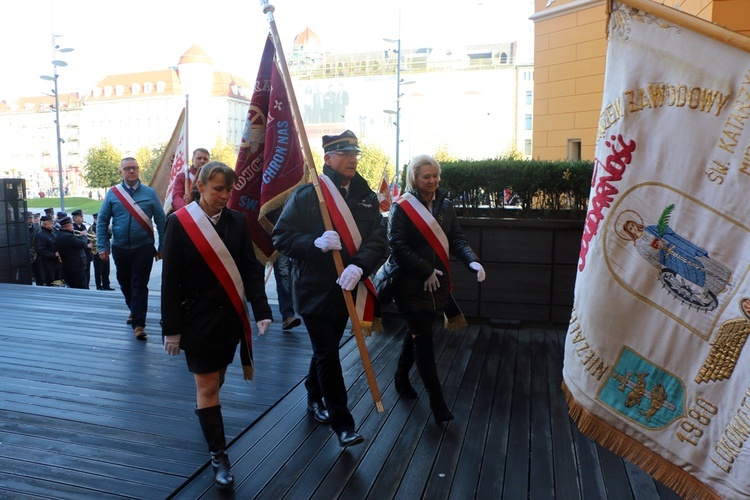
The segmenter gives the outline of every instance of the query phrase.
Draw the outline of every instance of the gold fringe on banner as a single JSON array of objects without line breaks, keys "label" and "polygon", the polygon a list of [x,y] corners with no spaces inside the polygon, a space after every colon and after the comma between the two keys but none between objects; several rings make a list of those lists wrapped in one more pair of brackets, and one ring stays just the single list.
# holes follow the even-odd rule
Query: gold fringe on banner
[{"label": "gold fringe on banner", "polygon": [[449,318],[446,316],[444,316],[444,327],[450,331],[454,331],[462,328],[468,326],[468,322],[466,321],[465,317],[462,313],[456,316]]},{"label": "gold fringe on banner", "polygon": [[576,401],[563,380],[562,389],[565,395],[571,417],[578,425],[581,432],[603,446],[636,465],[672,489],[684,498],[707,499],[722,499],[715,491],[684,470],[658,455],[644,445],[593,415]]}]

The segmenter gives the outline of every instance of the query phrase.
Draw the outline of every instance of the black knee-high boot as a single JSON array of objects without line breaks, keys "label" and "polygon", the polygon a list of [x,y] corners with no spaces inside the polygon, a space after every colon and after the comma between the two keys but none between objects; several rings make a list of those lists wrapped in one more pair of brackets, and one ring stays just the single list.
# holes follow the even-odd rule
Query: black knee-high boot
[{"label": "black knee-high boot", "polygon": [[398,362],[397,369],[395,374],[394,383],[397,393],[406,399],[415,399],[418,395],[410,383],[409,377],[409,373],[414,361],[414,347],[411,333],[407,332],[403,342],[402,349]]},{"label": "black knee-high boot", "polygon": [[416,365],[429,396],[431,410],[436,421],[441,422],[452,420],[454,417],[447,406],[444,400],[439,379],[437,374],[434,355],[433,339],[431,334],[424,334],[413,338]]},{"label": "black knee-high boot", "polygon": [[234,478],[230,471],[230,464],[228,456],[225,451],[226,445],[225,435],[221,410],[220,405],[194,410],[197,415],[207,444],[209,449],[216,486],[221,489],[228,489],[232,487],[234,482]]}]

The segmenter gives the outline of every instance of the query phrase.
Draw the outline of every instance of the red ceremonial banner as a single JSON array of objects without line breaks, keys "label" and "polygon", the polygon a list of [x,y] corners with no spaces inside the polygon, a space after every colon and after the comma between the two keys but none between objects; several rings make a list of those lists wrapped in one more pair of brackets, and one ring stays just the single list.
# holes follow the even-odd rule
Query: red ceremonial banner
[{"label": "red ceremonial banner", "polygon": [[273,43],[269,36],[266,43],[256,81],[253,95],[245,124],[242,141],[235,169],[238,175],[238,181],[228,204],[229,208],[245,213],[257,257],[264,265],[274,257],[275,250],[270,236],[283,204],[294,189],[304,179],[304,162],[285,86],[277,68]]}]

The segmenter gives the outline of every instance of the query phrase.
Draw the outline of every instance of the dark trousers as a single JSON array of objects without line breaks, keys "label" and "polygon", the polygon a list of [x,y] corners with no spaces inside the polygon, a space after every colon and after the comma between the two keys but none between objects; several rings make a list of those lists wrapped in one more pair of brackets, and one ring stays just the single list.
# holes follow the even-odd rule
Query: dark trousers
[{"label": "dark trousers", "polygon": [[32,263],[32,269],[35,282],[37,286],[44,286],[45,284],[44,275],[41,260],[42,259],[38,258]]},{"label": "dark trousers", "polygon": [[309,372],[305,384],[310,400],[320,400],[323,396],[331,418],[331,428],[336,432],[347,430],[354,430],[354,420],[347,407],[348,399],[339,354],[339,346],[349,316],[334,317],[302,316],[311,340],[313,351]]},{"label": "dark trousers", "polygon": [[148,305],[148,283],[154,260],[155,250],[150,244],[134,249],[125,249],[113,246],[112,253],[116,268],[116,276],[127,305],[133,316],[132,327],[145,327],[146,314]]},{"label": "dark trousers", "polygon": [[98,255],[96,255],[93,260],[94,274],[94,278],[95,284],[97,289],[108,288],[110,287],[110,280],[109,276],[110,272],[110,259],[104,260],[100,259]]}]

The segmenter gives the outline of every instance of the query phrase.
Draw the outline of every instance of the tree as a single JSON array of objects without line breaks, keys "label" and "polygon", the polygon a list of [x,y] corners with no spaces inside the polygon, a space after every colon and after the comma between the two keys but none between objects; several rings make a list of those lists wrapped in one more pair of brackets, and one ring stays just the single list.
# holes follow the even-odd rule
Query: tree
[{"label": "tree", "polygon": [[439,163],[448,162],[453,162],[458,161],[458,158],[451,154],[447,145],[442,145],[437,148],[434,157]]},{"label": "tree", "polygon": [[365,144],[361,145],[362,155],[358,163],[357,171],[368,183],[371,188],[377,192],[383,175],[384,168],[386,168],[388,179],[391,179],[395,172],[395,169],[389,156],[378,146],[370,144]]},{"label": "tree", "polygon": [[109,188],[118,183],[121,179],[119,168],[120,162],[123,156],[114,146],[105,139],[100,146],[91,148],[86,155],[83,165],[83,176],[87,185],[92,188]]},{"label": "tree", "polygon": [[164,153],[167,146],[167,142],[162,143],[151,147],[144,146],[138,149],[135,155],[135,157],[140,167],[139,177],[141,182],[148,185],[153,177]]},{"label": "tree", "polygon": [[210,152],[211,161],[219,161],[233,168],[235,168],[237,160],[238,154],[235,146],[226,142],[223,138],[219,137]]}]

